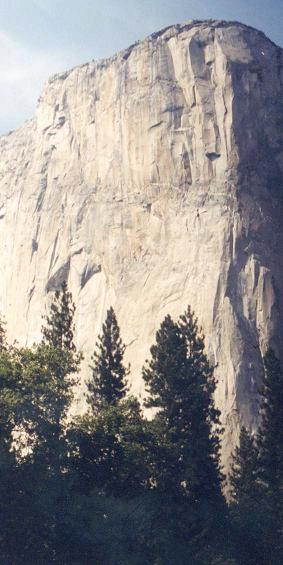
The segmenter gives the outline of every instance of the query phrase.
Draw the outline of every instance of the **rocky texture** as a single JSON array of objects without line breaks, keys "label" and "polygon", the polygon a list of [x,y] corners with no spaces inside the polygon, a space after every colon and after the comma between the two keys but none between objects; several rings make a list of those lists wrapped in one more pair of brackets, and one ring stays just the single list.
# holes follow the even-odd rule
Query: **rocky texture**
[{"label": "rocky texture", "polygon": [[10,337],[29,344],[39,339],[42,314],[46,300],[64,279],[68,279],[77,307],[77,342],[85,352],[87,364],[108,305],[115,308],[127,348],[127,357],[132,366],[132,383],[135,393],[142,394],[141,368],[160,322],[166,314],[180,315],[188,303],[192,305],[206,334],[207,351],[219,377],[217,400],[225,426],[224,453],[226,459],[242,422],[254,430],[258,420],[257,388],[262,378],[262,353],[269,341],[282,353],[283,267],[282,175],[283,171],[283,52],[260,33],[239,23],[193,22],[163,30],[110,59],[88,64],[52,78],[43,89],[35,118],[21,129],[0,139],[0,301],[0,307],[7,319]]}]

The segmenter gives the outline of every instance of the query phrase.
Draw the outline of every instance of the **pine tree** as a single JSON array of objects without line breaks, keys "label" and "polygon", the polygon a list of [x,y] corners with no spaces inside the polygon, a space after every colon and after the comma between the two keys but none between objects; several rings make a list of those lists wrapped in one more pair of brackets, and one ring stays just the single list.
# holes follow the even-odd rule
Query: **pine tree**
[{"label": "pine tree", "polygon": [[25,379],[30,381],[30,392],[35,414],[34,415],[36,443],[33,452],[33,456],[52,472],[60,475],[61,464],[65,455],[65,446],[64,431],[66,423],[66,417],[74,397],[74,386],[77,382],[77,376],[82,356],[77,350],[73,340],[74,330],[73,320],[75,312],[75,308],[71,294],[68,290],[66,283],[63,283],[61,290],[55,291],[55,296],[50,308],[50,314],[45,317],[46,324],[42,329],[43,341],[34,351],[28,352],[24,365],[24,371]]},{"label": "pine tree", "polygon": [[283,374],[280,362],[272,349],[269,349],[264,358],[265,375],[262,392],[262,419],[258,434],[259,460],[259,471],[263,494],[261,498],[261,503],[265,510],[265,514],[268,520],[269,534],[269,538],[265,543],[273,551],[272,558],[274,563],[282,563],[283,559]]},{"label": "pine tree", "polygon": [[96,345],[96,350],[93,356],[92,377],[88,385],[88,401],[90,408],[88,413],[74,422],[69,437],[72,455],[71,462],[79,478],[78,487],[82,492],[90,492],[93,488],[98,488],[107,495],[118,496],[135,496],[144,489],[149,480],[148,450],[147,445],[148,433],[147,424],[143,418],[140,405],[135,397],[126,398],[128,369],[123,365],[123,358],[125,347],[121,340],[119,327],[113,308],[107,311],[106,319]]},{"label": "pine tree", "polygon": [[242,429],[239,447],[236,451],[230,479],[234,504],[231,508],[234,527],[239,539],[238,548],[238,553],[241,563],[254,564],[260,563],[267,564],[271,562],[278,565],[283,562],[282,540],[283,518],[283,378],[281,366],[273,350],[269,349],[264,358],[265,375],[261,394],[262,398],[261,422],[255,442],[246,431]]},{"label": "pine tree", "polygon": [[149,395],[145,406],[157,408],[158,412],[153,422],[158,439],[160,459],[157,463],[158,482],[167,490],[178,492],[194,501],[221,499],[221,476],[219,466],[219,413],[214,407],[212,394],[215,388],[212,371],[204,353],[204,340],[198,332],[197,323],[189,308],[176,324],[170,316],[166,317],[156,335],[156,344],[151,349],[151,359],[143,369],[143,377],[146,383]]},{"label": "pine tree", "polygon": [[50,315],[44,317],[46,324],[42,327],[43,343],[58,349],[66,349],[72,351],[76,350],[73,340],[74,325],[73,320],[75,312],[75,306],[73,302],[71,293],[68,290],[67,284],[64,280],[60,290],[56,290],[54,299],[50,308]]},{"label": "pine tree", "polygon": [[88,401],[94,411],[106,405],[110,405],[115,406],[121,399],[125,397],[127,390],[127,377],[129,370],[123,364],[123,358],[125,350],[125,346],[122,342],[120,335],[120,331],[114,311],[112,307],[107,312],[106,320],[102,328],[102,334],[100,335],[96,344],[96,350],[93,355],[92,378],[88,385],[89,394]]},{"label": "pine tree", "polygon": [[[71,294],[67,289],[67,285],[63,284],[62,289],[56,292],[49,313],[45,319],[46,324],[42,329],[43,338],[41,343],[31,349],[19,349],[21,385],[28,409],[23,420],[23,426],[30,441],[30,450],[25,457],[28,480],[23,489],[26,499],[30,498],[33,511],[29,528],[34,532],[36,544],[40,545],[40,538],[36,527],[41,518],[44,527],[44,552],[48,555],[44,559],[45,563],[61,561],[57,556],[64,545],[65,527],[62,512],[63,502],[71,497],[69,478],[67,472],[68,448],[66,440],[67,418],[74,396],[74,386],[77,382],[77,374],[82,356],[76,349],[73,339],[74,329],[73,319],[75,310]],[[31,549],[36,553],[36,547]]]},{"label": "pine tree", "polygon": [[[225,506],[221,491],[221,476],[219,460],[219,412],[214,408],[213,395],[215,387],[213,372],[204,353],[204,341],[198,330],[196,320],[189,308],[176,324],[170,316],[166,316],[156,335],[156,342],[151,348],[151,358],[142,369],[148,395],[146,406],[158,410],[151,423],[153,442],[151,447],[153,476],[152,481],[159,499],[157,503],[158,513],[157,517],[158,529],[154,531],[155,543],[160,549],[159,557],[162,563],[171,563],[175,556],[179,563],[196,562],[203,549],[201,540],[205,537],[207,546],[213,547],[218,556],[220,545],[224,546],[225,526]],[[159,529],[164,540],[164,548],[161,542]]]},{"label": "pine tree", "polygon": [[231,497],[235,504],[242,506],[249,506],[256,504],[260,494],[259,473],[258,450],[254,439],[248,432],[245,427],[242,427],[240,432],[239,445],[236,449],[233,458],[229,480],[231,487]]},{"label": "pine tree", "polygon": [[261,477],[267,492],[277,500],[282,496],[283,492],[283,374],[280,363],[273,350],[269,349],[264,358],[265,376],[262,394],[262,419],[259,431],[259,445],[260,455]]},{"label": "pine tree", "polygon": [[184,314],[180,318],[178,324],[182,335],[185,339],[187,352],[186,367],[188,388],[186,392],[186,401],[183,409],[187,414],[187,421],[191,429],[191,441],[194,445],[191,457],[192,472],[190,482],[190,489],[196,498],[204,496],[209,500],[222,500],[221,491],[221,485],[222,475],[220,471],[220,435],[222,431],[220,424],[220,412],[215,408],[214,397],[216,382],[214,375],[214,369],[210,366],[205,351],[204,337],[198,327],[198,322],[189,306]]},{"label": "pine tree", "polygon": [[234,453],[229,480],[231,489],[230,494],[231,498],[230,503],[230,515],[235,547],[235,554],[240,564],[247,565],[257,565],[260,563],[267,565],[271,562],[277,563],[273,544],[274,536],[272,531],[273,527],[268,515],[268,506],[265,499],[263,487],[260,477],[259,456],[257,442],[243,426],[240,433],[239,444]]}]

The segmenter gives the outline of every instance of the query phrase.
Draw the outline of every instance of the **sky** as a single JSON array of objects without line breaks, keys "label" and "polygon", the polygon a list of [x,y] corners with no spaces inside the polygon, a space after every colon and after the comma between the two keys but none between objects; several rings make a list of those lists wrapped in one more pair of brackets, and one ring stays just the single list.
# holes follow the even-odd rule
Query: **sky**
[{"label": "sky", "polygon": [[277,44],[283,46],[283,0],[44,0],[0,0],[0,135],[20,126],[34,115],[37,101],[44,83],[50,75],[94,59],[109,56],[154,32],[168,25],[183,22],[190,19],[217,19],[236,20],[253,26],[261,30]]}]

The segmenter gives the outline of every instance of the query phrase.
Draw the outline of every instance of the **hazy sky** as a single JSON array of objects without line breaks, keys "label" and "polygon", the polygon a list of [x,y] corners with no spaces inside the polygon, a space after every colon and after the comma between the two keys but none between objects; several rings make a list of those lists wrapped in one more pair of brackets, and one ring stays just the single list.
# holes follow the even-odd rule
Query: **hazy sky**
[{"label": "hazy sky", "polygon": [[37,99],[43,84],[49,75],[93,59],[108,56],[153,32],[168,25],[190,19],[203,19],[212,18],[242,21],[264,31],[275,42],[283,47],[283,0],[77,0],[0,0],[0,134],[17,127],[34,114]]}]

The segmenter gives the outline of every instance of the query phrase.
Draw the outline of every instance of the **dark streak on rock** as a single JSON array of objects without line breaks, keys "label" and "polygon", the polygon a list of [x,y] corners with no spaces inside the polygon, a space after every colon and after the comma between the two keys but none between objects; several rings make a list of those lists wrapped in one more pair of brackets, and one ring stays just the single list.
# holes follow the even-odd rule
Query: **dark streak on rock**
[{"label": "dark streak on rock", "polygon": [[92,265],[86,265],[81,277],[81,289],[85,286],[92,276],[96,274],[101,272],[101,265],[94,264]]},{"label": "dark streak on rock", "polygon": [[50,277],[45,287],[46,293],[54,291],[59,290],[61,286],[64,281],[67,281],[69,275],[70,269],[70,259],[68,259],[66,263],[61,266],[54,274],[54,275]]}]

